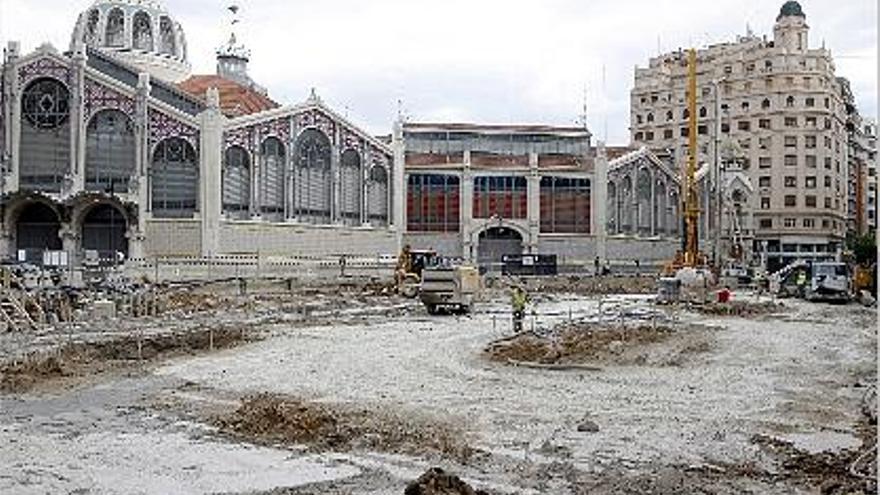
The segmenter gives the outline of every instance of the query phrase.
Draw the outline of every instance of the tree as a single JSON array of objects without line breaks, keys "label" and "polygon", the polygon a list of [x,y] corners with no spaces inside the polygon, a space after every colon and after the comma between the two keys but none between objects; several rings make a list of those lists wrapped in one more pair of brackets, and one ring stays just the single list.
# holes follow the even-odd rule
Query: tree
[{"label": "tree", "polygon": [[870,265],[877,262],[877,251],[876,236],[872,233],[866,233],[868,234],[850,236],[847,242],[849,250],[853,253],[856,263],[863,265]]}]

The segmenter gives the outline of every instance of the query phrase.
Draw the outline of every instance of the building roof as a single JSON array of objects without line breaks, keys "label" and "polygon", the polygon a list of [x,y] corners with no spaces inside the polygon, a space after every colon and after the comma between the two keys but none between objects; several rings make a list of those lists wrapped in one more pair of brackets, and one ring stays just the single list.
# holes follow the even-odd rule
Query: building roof
[{"label": "building roof", "polygon": [[609,160],[614,160],[635,151],[639,151],[639,147],[627,146],[606,146],[605,150],[606,156]]},{"label": "building roof", "polygon": [[219,91],[221,112],[229,118],[253,114],[280,107],[280,105],[265,95],[251,88],[246,87],[234,81],[215,75],[195,75],[178,84],[178,88],[204,101],[206,91],[213,86]]},{"label": "building roof", "polygon": [[442,123],[408,122],[404,124],[404,130],[417,132],[422,131],[465,132],[484,133],[488,134],[495,133],[551,134],[566,134],[589,135],[589,131],[583,127],[571,126],[534,125],[512,124],[486,124],[464,123]]}]

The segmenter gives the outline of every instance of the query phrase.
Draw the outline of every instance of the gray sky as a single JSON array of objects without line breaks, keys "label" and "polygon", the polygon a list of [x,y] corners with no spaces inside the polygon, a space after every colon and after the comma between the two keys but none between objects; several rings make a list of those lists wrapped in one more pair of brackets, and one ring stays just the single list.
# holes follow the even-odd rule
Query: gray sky
[{"label": "gray sky", "polygon": [[[388,133],[401,99],[406,113],[415,120],[571,124],[581,115],[586,86],[588,122],[595,136],[616,145],[628,142],[629,100],[634,65],[644,66],[657,52],[732,40],[749,26],[756,34],[772,36],[772,25],[783,1],[742,0],[456,0],[240,0],[243,10],[239,38],[252,50],[251,74],[281,104],[303,101],[312,86],[331,105],[375,134]],[[877,8],[875,0],[802,0],[810,28],[810,46],[826,45],[836,57],[837,74],[850,78],[863,115],[877,115]],[[0,0],[0,42],[20,40],[26,52],[47,41],[66,50],[77,15],[91,4],[91,0]],[[194,73],[214,73],[214,49],[228,37],[228,0],[165,0],[165,4],[185,29]]]}]

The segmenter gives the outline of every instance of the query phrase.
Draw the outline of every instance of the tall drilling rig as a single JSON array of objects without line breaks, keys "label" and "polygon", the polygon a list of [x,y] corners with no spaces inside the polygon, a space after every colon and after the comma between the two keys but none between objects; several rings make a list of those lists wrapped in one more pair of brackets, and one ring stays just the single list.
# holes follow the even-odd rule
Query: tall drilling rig
[{"label": "tall drilling rig", "polygon": [[699,251],[698,227],[699,221],[699,192],[696,178],[697,166],[697,97],[697,73],[696,69],[697,59],[696,50],[692,48],[688,52],[688,93],[687,98],[689,119],[688,124],[689,149],[687,162],[683,170],[682,184],[684,188],[683,203],[685,235],[683,241],[683,265],[687,267],[694,267],[702,263]]}]

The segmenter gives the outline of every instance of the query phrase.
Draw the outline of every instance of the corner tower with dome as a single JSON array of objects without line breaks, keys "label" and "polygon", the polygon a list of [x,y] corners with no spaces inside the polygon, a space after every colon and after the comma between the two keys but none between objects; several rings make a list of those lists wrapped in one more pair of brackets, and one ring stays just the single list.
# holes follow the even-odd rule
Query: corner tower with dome
[{"label": "corner tower with dome", "polygon": [[397,252],[400,242],[399,219],[390,212],[401,210],[403,173],[394,168],[390,147],[329,108],[313,91],[302,103],[281,105],[247,75],[248,51],[234,35],[218,52],[217,74],[192,75],[184,28],[160,0],[96,0],[77,18],[67,52],[46,44],[29,53],[22,53],[17,42],[8,43],[0,75],[0,258],[34,261],[67,259],[74,263],[90,258],[136,263],[157,257],[210,257],[233,255],[325,256],[329,254],[367,256]]},{"label": "corner tower with dome", "polygon": [[[772,23],[772,37],[755,35],[751,30],[734,41],[714,44],[698,50],[698,124],[699,160],[709,171],[717,156],[727,169],[720,181],[725,191],[725,211],[736,211],[736,221],[726,212],[719,226],[717,209],[704,190],[702,211],[707,211],[700,229],[706,237],[703,245],[710,246],[715,232],[722,231],[722,253],[726,251],[735,230],[743,241],[746,255],[763,260],[772,271],[798,259],[817,260],[834,259],[842,249],[851,213],[848,198],[852,196],[847,158],[847,107],[830,49],[810,46],[806,12],[797,1],[786,1]],[[636,67],[631,99],[631,142],[670,157],[676,163],[682,163],[687,154],[686,65],[684,49],[652,57],[647,67]],[[621,205],[631,204],[632,196],[614,199]]]}]

